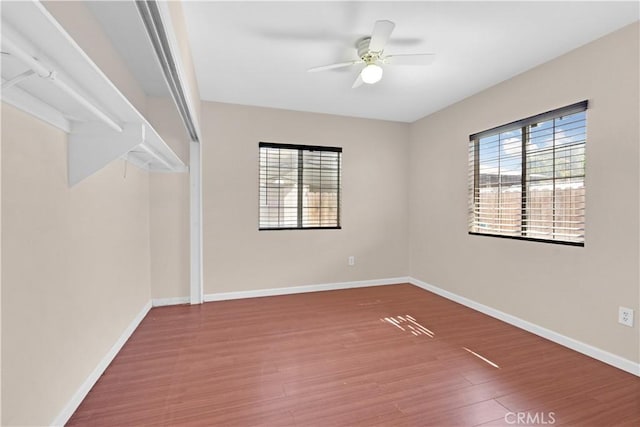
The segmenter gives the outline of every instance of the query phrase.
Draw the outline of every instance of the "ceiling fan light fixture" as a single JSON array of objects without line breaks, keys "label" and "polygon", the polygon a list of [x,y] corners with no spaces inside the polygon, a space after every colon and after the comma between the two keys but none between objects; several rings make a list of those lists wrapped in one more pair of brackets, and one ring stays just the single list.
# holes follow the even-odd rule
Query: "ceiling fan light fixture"
[{"label": "ceiling fan light fixture", "polygon": [[364,64],[364,67],[357,76],[352,86],[353,89],[360,87],[363,83],[370,84],[375,84],[381,80],[383,73],[383,69],[381,65],[429,65],[433,60],[434,54],[428,53],[417,53],[411,54],[389,55],[385,52],[386,45],[395,26],[394,22],[387,20],[379,20],[375,22],[373,31],[370,37],[362,37],[356,41],[355,46],[358,59],[350,61],[337,63],[310,68],[306,71],[313,72],[330,70],[348,67],[357,64]]},{"label": "ceiling fan light fixture", "polygon": [[383,72],[383,68],[378,65],[373,63],[367,65],[361,72],[360,76],[361,76],[363,82],[368,84],[372,84],[376,83],[381,80]]}]

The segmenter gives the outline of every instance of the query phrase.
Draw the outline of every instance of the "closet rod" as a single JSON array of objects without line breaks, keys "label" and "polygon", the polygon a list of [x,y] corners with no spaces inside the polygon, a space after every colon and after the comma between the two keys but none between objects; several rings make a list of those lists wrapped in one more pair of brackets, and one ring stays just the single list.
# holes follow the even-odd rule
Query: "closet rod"
[{"label": "closet rod", "polygon": [[39,76],[47,79],[62,90],[79,103],[97,118],[113,129],[119,132],[123,131],[122,127],[120,126],[106,114],[74,89],[57,78],[55,71],[49,70],[36,59],[23,50],[7,36],[3,33],[2,40],[2,44],[8,53],[19,59],[36,72]]},{"label": "closet rod", "polygon": [[31,69],[28,70],[11,79],[4,82],[3,82],[1,86],[2,90],[5,90],[17,84],[35,74],[35,71]]}]

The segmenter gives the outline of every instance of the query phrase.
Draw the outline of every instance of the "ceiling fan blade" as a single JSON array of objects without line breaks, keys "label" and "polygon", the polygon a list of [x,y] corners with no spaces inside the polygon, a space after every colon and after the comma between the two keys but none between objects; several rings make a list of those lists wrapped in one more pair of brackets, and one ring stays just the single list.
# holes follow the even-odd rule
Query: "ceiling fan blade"
[{"label": "ceiling fan blade", "polygon": [[307,70],[309,72],[314,72],[323,71],[327,70],[341,68],[364,62],[361,60],[353,60],[353,61],[338,63],[322,66],[312,68]]},{"label": "ceiling fan blade", "polygon": [[421,66],[430,65],[435,59],[435,54],[428,53],[430,54],[409,54],[389,55],[383,58],[383,63],[393,65],[410,65]]},{"label": "ceiling fan blade", "polygon": [[361,73],[359,73],[357,78],[354,82],[352,86],[352,88],[356,88],[362,85],[363,83],[362,76],[361,78]]},{"label": "ceiling fan blade", "polygon": [[384,20],[376,21],[371,37],[369,45],[369,50],[375,52],[379,52],[383,51],[389,39],[391,34],[395,27],[395,25],[392,21]]}]

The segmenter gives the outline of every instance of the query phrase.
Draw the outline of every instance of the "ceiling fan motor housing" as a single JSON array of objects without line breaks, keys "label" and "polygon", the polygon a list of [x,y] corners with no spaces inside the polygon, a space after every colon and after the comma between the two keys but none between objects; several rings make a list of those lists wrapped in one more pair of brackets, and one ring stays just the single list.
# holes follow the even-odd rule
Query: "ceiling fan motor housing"
[{"label": "ceiling fan motor housing", "polygon": [[362,59],[365,63],[370,64],[374,63],[380,59],[380,54],[383,52],[373,52],[369,50],[370,40],[371,42],[371,37],[364,37],[356,42],[356,45],[358,57]]}]

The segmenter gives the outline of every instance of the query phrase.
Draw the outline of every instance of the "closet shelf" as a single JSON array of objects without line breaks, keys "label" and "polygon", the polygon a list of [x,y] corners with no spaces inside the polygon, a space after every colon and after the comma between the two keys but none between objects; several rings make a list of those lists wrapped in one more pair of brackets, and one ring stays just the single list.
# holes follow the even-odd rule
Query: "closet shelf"
[{"label": "closet shelf", "polygon": [[188,169],[144,117],[118,89],[39,2],[5,2],[2,6],[2,38],[1,42],[2,58],[2,100],[63,130],[69,134],[68,147],[68,177],[69,187],[76,184],[118,158],[122,158],[143,169],[160,172],[184,172]]}]

